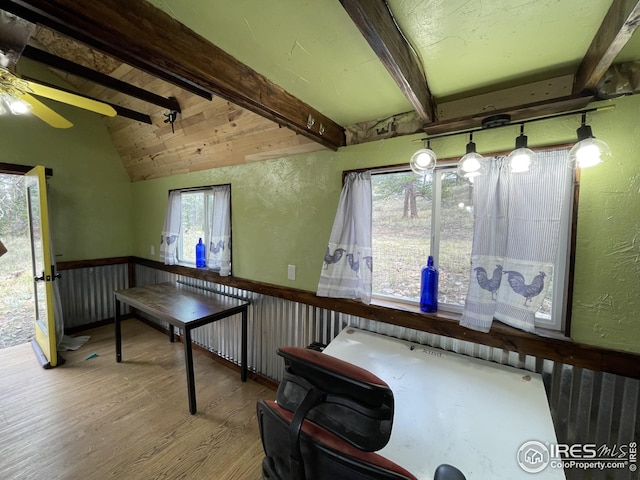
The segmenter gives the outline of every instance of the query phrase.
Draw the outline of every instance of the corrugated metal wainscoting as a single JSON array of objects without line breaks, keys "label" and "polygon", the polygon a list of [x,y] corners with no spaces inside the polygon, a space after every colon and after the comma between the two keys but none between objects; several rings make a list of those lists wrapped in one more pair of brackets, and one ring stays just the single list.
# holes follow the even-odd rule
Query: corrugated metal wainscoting
[{"label": "corrugated metal wainscoting", "polygon": [[[282,377],[283,361],[275,353],[276,347],[288,345],[306,346],[312,342],[328,343],[347,325],[458,353],[540,373],[543,377],[559,443],[587,443],[613,447],[640,441],[640,380],[578,368],[560,363],[369,320],[303,304],[173,274],[147,267],[136,265],[136,281],[138,285],[176,281],[201,288],[248,298],[251,302],[249,309],[249,345],[248,354],[249,370],[277,381]],[[113,316],[112,292],[114,288],[126,288],[126,265],[83,269],[65,276],[63,300],[67,326],[86,324]],[[241,327],[238,319],[232,317],[194,330],[193,341],[228,360],[239,364]],[[640,473],[628,470],[584,471],[574,469],[565,471],[569,480],[586,479],[640,480]],[[514,457],[518,446],[514,446]]]},{"label": "corrugated metal wainscoting", "polygon": [[115,310],[113,292],[115,290],[128,288],[128,264],[117,264],[113,265],[63,270],[60,279],[56,281],[60,294],[65,329],[79,327],[114,317]]}]

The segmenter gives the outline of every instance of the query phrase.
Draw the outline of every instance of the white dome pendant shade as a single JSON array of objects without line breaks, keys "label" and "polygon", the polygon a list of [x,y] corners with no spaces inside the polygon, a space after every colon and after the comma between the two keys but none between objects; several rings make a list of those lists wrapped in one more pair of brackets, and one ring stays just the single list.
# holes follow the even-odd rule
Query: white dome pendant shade
[{"label": "white dome pendant shade", "polygon": [[573,146],[569,152],[569,162],[568,166],[573,169],[578,168],[586,168],[597,165],[609,159],[611,155],[610,147],[604,142],[595,138],[593,135],[591,127],[585,124],[586,118],[586,113],[583,117],[582,126],[577,129],[578,142]]},{"label": "white dome pendant shade", "polygon": [[513,173],[521,173],[530,171],[535,168],[537,156],[532,150],[528,148],[527,142],[528,138],[524,133],[524,124],[521,125],[520,135],[516,138],[514,151],[509,154],[507,158],[510,170]]},{"label": "white dome pendant shade", "polygon": [[457,167],[457,174],[469,183],[473,183],[475,178],[483,173],[485,166],[485,158],[476,152],[476,145],[472,140],[472,134],[470,134],[470,140],[466,147],[466,153],[459,161]]},{"label": "white dome pendant shade", "polygon": [[432,173],[436,165],[437,157],[434,151],[430,147],[430,143],[428,140],[426,147],[415,152],[410,159],[410,166],[414,173],[425,176]]}]

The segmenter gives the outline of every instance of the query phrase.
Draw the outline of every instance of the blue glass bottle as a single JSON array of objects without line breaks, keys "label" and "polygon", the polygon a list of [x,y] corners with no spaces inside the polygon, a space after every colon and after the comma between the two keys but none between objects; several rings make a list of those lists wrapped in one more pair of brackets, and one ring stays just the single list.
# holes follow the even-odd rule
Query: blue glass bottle
[{"label": "blue glass bottle", "polygon": [[202,240],[202,238],[199,238],[199,241],[195,248],[196,250],[196,267],[199,268],[205,268],[206,266],[206,262],[205,258],[206,253],[205,249],[205,245]]},{"label": "blue glass bottle", "polygon": [[437,312],[438,278],[438,270],[433,267],[433,257],[429,255],[427,265],[422,269],[421,278],[421,284],[420,307],[422,312]]}]

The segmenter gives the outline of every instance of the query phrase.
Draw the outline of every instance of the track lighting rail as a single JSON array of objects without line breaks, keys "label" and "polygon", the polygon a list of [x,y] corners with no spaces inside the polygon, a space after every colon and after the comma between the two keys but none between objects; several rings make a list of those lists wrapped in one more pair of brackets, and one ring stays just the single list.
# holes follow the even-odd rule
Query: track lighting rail
[{"label": "track lighting rail", "polygon": [[457,174],[470,184],[474,182],[476,177],[482,175],[486,167],[486,159],[476,152],[476,145],[473,141],[473,133],[484,130],[520,125],[520,134],[515,141],[515,148],[507,157],[511,173],[517,173],[528,172],[535,168],[537,156],[527,145],[527,137],[524,133],[524,125],[533,122],[575,115],[581,115],[581,126],[577,131],[577,141],[569,152],[568,166],[575,169],[593,166],[605,161],[612,154],[606,142],[596,139],[587,123],[587,113],[610,109],[614,105],[562,112],[518,121],[511,124],[511,116],[507,114],[498,114],[484,118],[480,127],[465,130],[432,135],[418,140],[426,143],[425,148],[416,151],[412,156],[409,163],[410,167],[416,174],[425,176],[431,174],[436,167],[437,156],[430,146],[430,140],[459,135],[469,135],[469,142],[466,147],[466,152],[459,160],[457,166]]},{"label": "track lighting rail", "polygon": [[501,128],[509,126],[519,125],[568,116],[577,115],[585,115],[588,113],[612,109],[616,105],[606,105],[608,106],[597,107],[586,109],[575,110],[543,116],[525,120],[519,120],[512,123],[510,115],[506,114],[501,114],[493,116],[489,116],[482,120],[482,127],[477,127],[470,129],[432,135],[416,140],[424,142],[438,138],[443,138],[452,136],[469,134],[485,130]]}]

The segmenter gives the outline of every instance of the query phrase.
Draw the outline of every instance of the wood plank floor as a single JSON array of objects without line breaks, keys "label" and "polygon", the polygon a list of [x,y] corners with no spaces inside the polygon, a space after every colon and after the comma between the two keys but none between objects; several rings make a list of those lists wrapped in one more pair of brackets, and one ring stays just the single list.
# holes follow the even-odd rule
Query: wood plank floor
[{"label": "wood plank floor", "polygon": [[[167,336],[136,320],[123,321],[123,363],[116,364],[112,326],[86,331],[92,339],[77,351],[63,353],[67,364],[51,370],[41,369],[29,343],[0,351],[0,480],[25,479],[119,479],[260,479],[263,454],[255,413],[256,399],[276,397],[273,390],[250,380],[243,384],[237,372],[221,365],[200,352],[194,351],[195,378],[198,413],[189,415],[182,343],[168,343]],[[97,352],[97,357],[85,360],[87,356]]]}]

